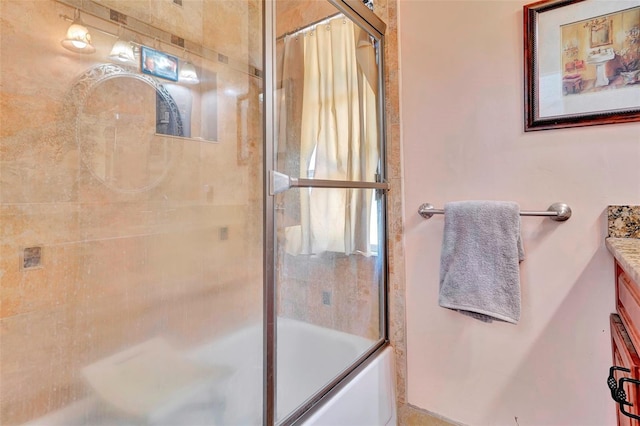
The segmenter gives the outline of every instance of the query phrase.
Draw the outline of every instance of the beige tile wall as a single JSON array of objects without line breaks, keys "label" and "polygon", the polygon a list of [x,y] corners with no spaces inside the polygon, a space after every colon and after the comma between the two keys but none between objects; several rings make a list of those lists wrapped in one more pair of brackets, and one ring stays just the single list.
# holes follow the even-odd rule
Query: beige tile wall
[{"label": "beige tile wall", "polygon": [[[80,56],[59,46],[69,24],[58,15],[73,16],[73,9],[52,0],[6,0],[1,1],[0,86],[2,101],[0,119],[0,340],[0,424],[20,424],[60,408],[91,393],[80,374],[81,367],[152,337],[162,336],[179,348],[188,348],[246,324],[262,320],[262,193],[261,122],[258,96],[263,82],[236,68],[190,55],[187,59],[217,75],[218,143],[174,139],[168,142],[174,158],[165,177],[157,185],[139,192],[122,192],[96,178],[83,150],[87,135],[76,135],[75,120],[78,105],[68,105],[66,97],[79,75],[94,64],[104,63],[115,38],[93,31],[96,54]],[[168,2],[102,0],[104,4],[190,40],[207,45],[235,61],[259,66],[261,62],[261,12],[256,1],[186,1],[181,9]],[[238,161],[237,97],[247,94],[250,101],[247,127],[248,158]],[[23,270],[20,259],[24,247],[42,246],[42,268]],[[134,162],[120,169],[131,182],[144,179],[145,163]],[[138,41],[181,57],[186,54],[180,49],[139,36]],[[84,21],[117,32],[117,27],[83,14]],[[132,117],[150,106],[128,102]],[[216,23],[201,19],[202,13],[216,18]],[[228,239],[220,239],[221,228],[228,229]],[[134,151],[137,141],[123,141]]]},{"label": "beige tile wall", "polygon": [[[376,341],[380,337],[379,280],[374,274],[378,257],[365,257],[358,255],[347,256],[339,253],[326,252],[319,256],[292,255],[281,253],[278,262],[278,313],[282,316],[357,335]],[[323,300],[323,293],[329,296],[329,300]]]},{"label": "beige tile wall", "polygon": [[386,131],[388,179],[390,186],[387,211],[389,285],[388,301],[389,317],[389,338],[395,353],[396,369],[396,397],[398,404],[399,424],[413,424],[406,415],[412,411],[406,400],[406,348],[404,252],[403,248],[402,193],[403,189],[401,151],[398,70],[398,46],[397,1],[391,0],[374,1],[374,11],[387,25],[385,36],[385,61]]}]

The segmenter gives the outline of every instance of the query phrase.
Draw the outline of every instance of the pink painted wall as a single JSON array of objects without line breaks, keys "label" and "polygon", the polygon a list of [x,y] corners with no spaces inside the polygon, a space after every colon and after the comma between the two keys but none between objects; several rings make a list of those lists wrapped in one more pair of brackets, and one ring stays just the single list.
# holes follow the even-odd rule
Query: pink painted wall
[{"label": "pink painted wall", "polygon": [[[403,1],[399,2],[402,133],[403,139],[408,361],[408,403],[468,425],[602,425],[615,423],[614,406],[604,382],[611,364],[609,314],[614,311],[613,260],[605,248],[606,208],[608,204],[640,204],[640,123],[523,133],[522,1]],[[426,201],[440,208],[446,201],[468,199],[517,200],[523,209],[544,209],[554,201],[566,201],[573,209],[573,218],[562,224],[541,218],[523,218],[522,231],[527,258],[521,265],[522,291],[522,319],[517,326],[499,323],[486,324],[437,306],[439,259],[444,217],[438,216],[426,221],[417,215],[417,206]]]}]

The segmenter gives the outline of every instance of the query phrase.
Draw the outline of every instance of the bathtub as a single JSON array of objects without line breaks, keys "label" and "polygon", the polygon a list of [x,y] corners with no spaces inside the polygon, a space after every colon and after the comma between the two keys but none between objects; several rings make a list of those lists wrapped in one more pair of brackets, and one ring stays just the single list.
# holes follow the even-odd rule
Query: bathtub
[{"label": "bathtub", "polygon": [[[156,426],[195,425],[262,425],[262,366],[263,360],[262,327],[258,325],[241,329],[180,355],[191,364],[225,372],[213,380],[199,382],[188,388],[183,388],[169,401],[164,402],[145,419],[146,423]],[[361,354],[373,345],[373,341],[357,336],[290,319],[278,318],[278,367],[277,416],[280,420],[303,403],[316,390],[324,386]],[[394,361],[392,348],[387,347],[335,393],[302,421],[303,426],[332,426],[336,425],[389,426],[396,425]],[[104,425],[133,426],[140,423],[113,410],[114,404],[96,395],[30,423],[34,425],[83,425],[100,426]],[[119,359],[129,359],[129,355],[115,354]]]},{"label": "bathtub", "polygon": [[368,365],[306,420],[302,423],[309,426],[348,425],[372,426],[376,425],[393,426],[397,425],[397,418],[395,398],[395,388],[394,357],[392,347],[387,347]]},{"label": "bathtub", "polygon": [[[277,357],[277,418],[281,419],[304,402],[314,391],[323,387],[361,354],[373,345],[373,341],[357,336],[286,318],[278,318]],[[394,363],[392,350],[388,348],[302,424],[307,425],[344,425],[383,426],[396,424]],[[227,403],[223,424],[260,424],[262,401],[262,328],[252,327],[241,330],[197,350],[193,355],[201,362],[213,362],[226,365],[236,365],[238,374],[227,382],[223,390]],[[247,392],[254,403],[247,404]],[[255,407],[250,413],[248,406]]]}]

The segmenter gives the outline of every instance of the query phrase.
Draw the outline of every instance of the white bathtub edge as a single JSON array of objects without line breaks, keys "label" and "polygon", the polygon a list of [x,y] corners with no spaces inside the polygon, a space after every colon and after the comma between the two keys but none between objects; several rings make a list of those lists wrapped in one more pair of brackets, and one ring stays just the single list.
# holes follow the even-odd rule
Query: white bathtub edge
[{"label": "white bathtub edge", "polygon": [[340,425],[361,426],[397,426],[397,417],[395,393],[395,371],[394,354],[391,347],[387,347],[368,365],[355,377],[326,402],[304,422],[302,426],[336,426]]}]

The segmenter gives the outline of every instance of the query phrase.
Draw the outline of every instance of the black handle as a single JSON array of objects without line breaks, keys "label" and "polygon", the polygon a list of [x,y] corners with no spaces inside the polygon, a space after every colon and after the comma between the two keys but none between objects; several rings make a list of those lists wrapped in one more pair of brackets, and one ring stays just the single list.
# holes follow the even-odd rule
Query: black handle
[{"label": "black handle", "polygon": [[614,401],[626,405],[633,405],[626,401],[626,393],[620,384],[619,386],[615,379],[614,372],[616,370],[625,372],[629,373],[631,371],[625,367],[611,366],[610,369],[609,376],[607,380],[608,387],[610,388],[611,396]]},{"label": "black handle", "polygon": [[615,370],[630,373],[630,370],[623,367],[613,366],[610,367],[609,376],[607,379],[607,384],[610,389],[612,399],[619,404],[620,411],[626,416],[640,421],[640,416],[630,413],[625,410],[625,406],[631,407],[634,405],[627,400],[627,395],[623,385],[626,382],[630,382],[637,385],[640,385],[640,381],[635,379],[623,377],[619,379],[617,384],[615,379],[614,372]]},{"label": "black handle", "polygon": [[[639,420],[640,420],[640,416],[625,411],[624,406],[624,405],[628,405],[632,406],[634,404],[630,404],[625,401],[625,403],[619,402],[620,407],[620,411],[627,416],[634,419]],[[622,392],[626,394],[623,389],[623,383],[626,382],[630,382],[636,384],[636,385],[640,385],[640,381],[638,380],[622,377],[624,378],[620,378],[619,383],[619,387]],[[626,395],[625,398],[626,400]]]}]

